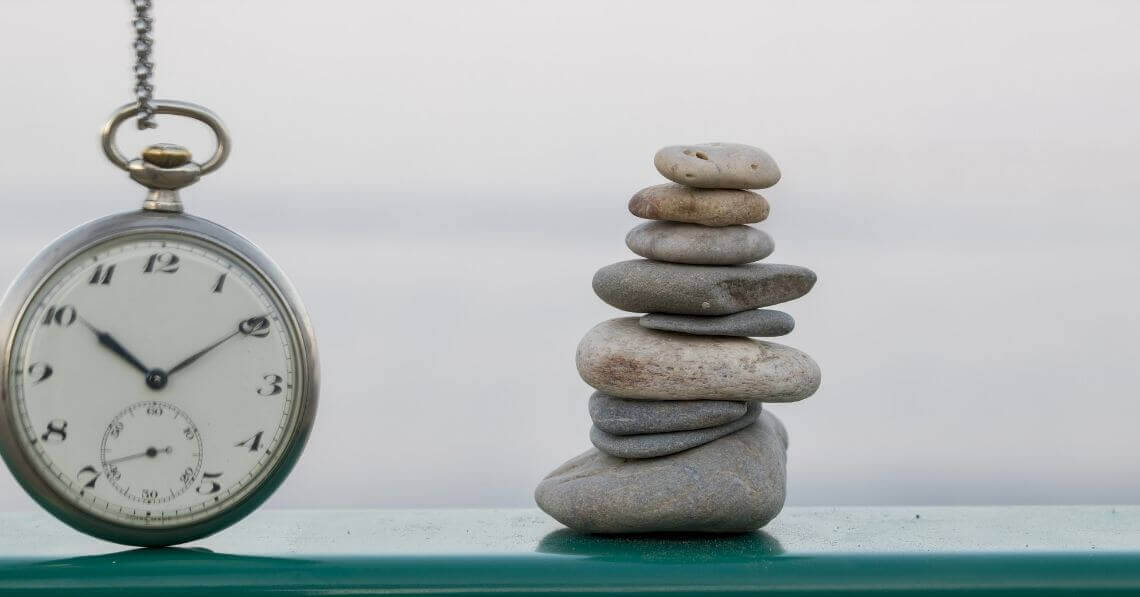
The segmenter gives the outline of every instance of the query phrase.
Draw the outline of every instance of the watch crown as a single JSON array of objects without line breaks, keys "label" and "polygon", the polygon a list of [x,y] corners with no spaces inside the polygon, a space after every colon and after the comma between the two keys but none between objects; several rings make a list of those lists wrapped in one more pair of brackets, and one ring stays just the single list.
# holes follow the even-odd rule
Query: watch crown
[{"label": "watch crown", "polygon": [[178,145],[166,143],[160,143],[149,146],[142,151],[142,159],[149,164],[162,168],[176,168],[190,163],[192,158],[190,151],[184,147]]}]

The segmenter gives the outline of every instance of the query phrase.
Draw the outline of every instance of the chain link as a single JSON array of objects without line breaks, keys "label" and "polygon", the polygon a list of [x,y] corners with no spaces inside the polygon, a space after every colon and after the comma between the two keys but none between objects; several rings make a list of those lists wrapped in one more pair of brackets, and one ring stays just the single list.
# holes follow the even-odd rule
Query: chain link
[{"label": "chain link", "polygon": [[136,12],[135,18],[132,23],[136,33],[136,38],[133,46],[137,57],[134,69],[136,79],[135,92],[138,102],[138,111],[137,126],[140,130],[152,128],[156,128],[158,124],[154,121],[155,111],[153,100],[154,85],[151,80],[153,76],[154,66],[150,59],[154,41],[151,36],[153,21],[149,13],[152,6],[152,0],[131,0]]}]

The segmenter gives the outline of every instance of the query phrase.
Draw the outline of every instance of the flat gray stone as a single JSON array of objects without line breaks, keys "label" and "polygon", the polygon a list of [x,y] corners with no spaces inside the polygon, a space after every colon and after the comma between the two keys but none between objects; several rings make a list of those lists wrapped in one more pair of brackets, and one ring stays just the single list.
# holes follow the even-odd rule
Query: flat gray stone
[{"label": "flat gray stone", "polygon": [[654,158],[654,165],[661,174],[672,181],[692,187],[738,189],[763,189],[774,185],[780,180],[781,174],[777,165],[770,155],[762,149],[746,145],[733,143],[707,143],[703,144],[669,146],[658,151]]},{"label": "flat gray stone", "polygon": [[761,412],[761,402],[750,403],[746,415],[734,421],[714,427],[693,430],[633,435],[612,435],[595,426],[591,428],[590,439],[596,448],[612,456],[631,459],[660,457],[676,453],[703,445],[755,423]]},{"label": "flat gray stone", "polygon": [[619,309],[637,313],[661,313],[711,316],[732,314],[794,300],[807,294],[816,282],[816,275],[810,270],[800,266],[764,263],[735,266],[702,266],[658,262],[649,260],[630,260],[607,265],[596,272],[592,283],[595,293],[605,302]]},{"label": "flat gray stone", "polygon": [[709,428],[736,421],[746,414],[748,404],[744,402],[701,400],[693,401],[660,401],[620,399],[596,391],[589,399],[589,412],[595,427],[611,435],[619,436],[641,434],[653,434]]},{"label": "flat gray stone", "polygon": [[766,232],[744,225],[713,227],[694,224],[659,221],[640,224],[627,234],[626,243],[629,249],[640,256],[653,260],[677,263],[704,265],[737,265],[758,261],[770,255],[774,249],[774,241]]},{"label": "flat gray stone", "polygon": [[639,191],[630,199],[628,207],[631,213],[641,218],[700,224],[708,226],[727,226],[760,222],[767,218],[770,208],[765,198],[755,193],[743,190],[699,189],[671,183],[648,187]]},{"label": "flat gray stone", "polygon": [[772,337],[786,335],[794,329],[794,320],[789,314],[776,310],[756,309],[728,315],[711,317],[703,316],[660,314],[652,313],[641,317],[639,321],[643,327],[659,330],[698,335],[753,337]]},{"label": "flat gray stone", "polygon": [[648,329],[639,325],[638,318],[614,319],[600,323],[588,332],[578,345],[576,359],[579,374],[586,383],[605,394],[621,398],[652,400],[707,400],[791,402],[806,398],[818,389],[821,377],[819,368],[809,356],[793,348],[779,344],[739,337],[687,335]]},{"label": "flat gray stone", "polygon": [[764,526],[781,511],[785,498],[787,434],[778,420],[765,410],[757,423],[705,445],[661,458],[628,460],[614,457],[593,448],[558,467],[539,484],[535,492],[535,500],[541,509],[564,525],[581,532],[600,533],[694,532],[748,532]]}]

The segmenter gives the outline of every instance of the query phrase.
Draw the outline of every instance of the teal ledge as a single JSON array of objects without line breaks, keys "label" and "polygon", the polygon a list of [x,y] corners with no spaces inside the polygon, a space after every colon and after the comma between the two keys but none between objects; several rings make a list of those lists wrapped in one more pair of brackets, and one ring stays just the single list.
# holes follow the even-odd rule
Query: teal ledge
[{"label": "teal ledge", "polygon": [[152,595],[394,595],[575,594],[673,595],[694,593],[788,595],[863,594],[1140,594],[1140,507],[1089,507],[929,508],[789,508],[763,532],[729,536],[642,536],[618,538],[581,535],[567,530],[536,510],[261,511],[224,533],[182,548],[133,550],[86,538],[39,512],[0,514],[0,594]]}]

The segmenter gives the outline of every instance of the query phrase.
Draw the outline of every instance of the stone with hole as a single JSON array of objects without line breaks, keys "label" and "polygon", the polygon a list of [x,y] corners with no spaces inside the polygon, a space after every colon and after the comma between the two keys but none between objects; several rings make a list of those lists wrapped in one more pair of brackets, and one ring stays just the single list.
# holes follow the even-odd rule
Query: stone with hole
[{"label": "stone with hole", "polygon": [[654,158],[654,166],[665,177],[680,184],[693,187],[723,189],[761,189],[771,187],[780,180],[781,174],[777,165],[768,153],[761,149],[747,145],[732,143],[708,143],[704,144],[668,146],[658,151]]}]

